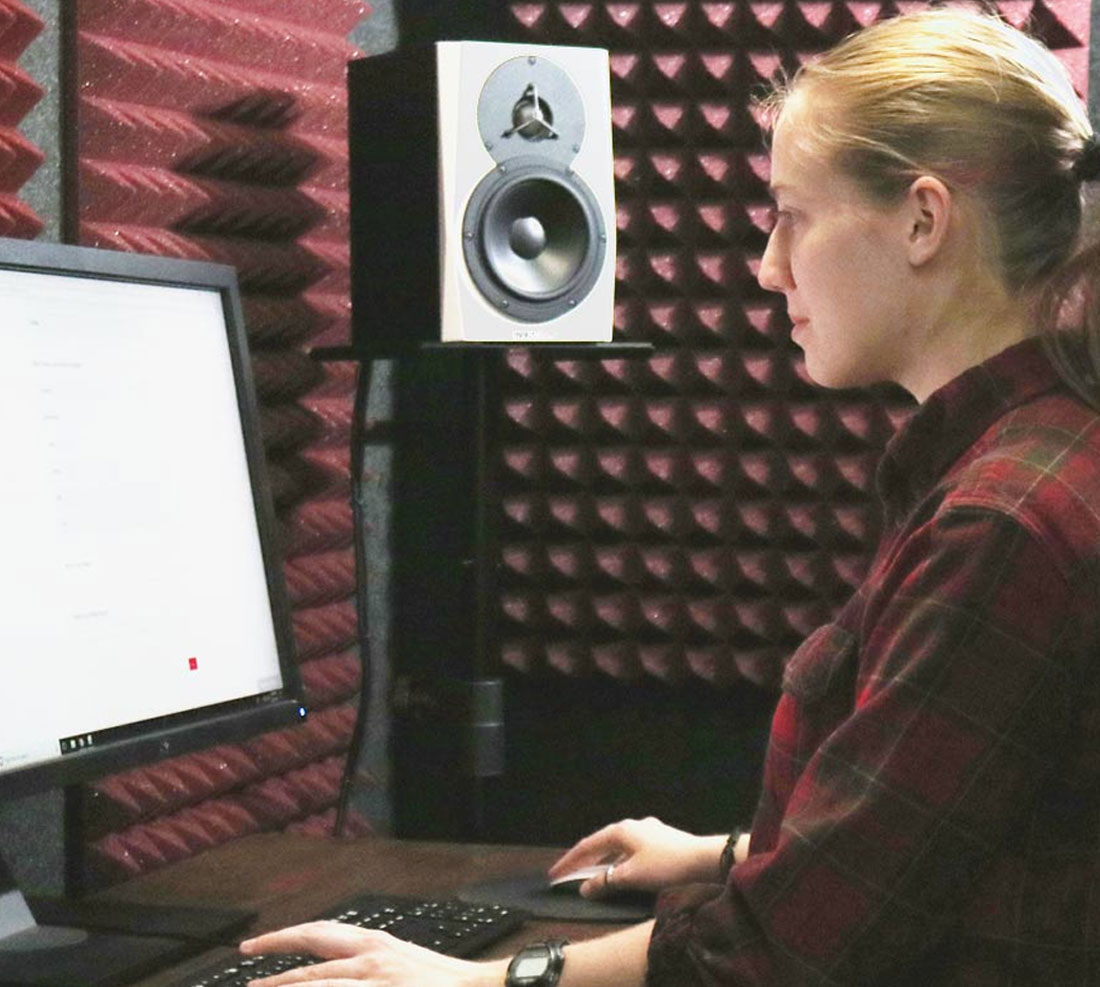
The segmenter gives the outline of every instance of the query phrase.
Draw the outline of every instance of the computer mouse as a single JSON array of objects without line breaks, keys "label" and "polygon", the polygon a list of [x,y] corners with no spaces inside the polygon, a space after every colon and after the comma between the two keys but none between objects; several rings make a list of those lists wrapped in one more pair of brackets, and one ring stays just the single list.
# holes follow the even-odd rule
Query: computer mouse
[{"label": "computer mouse", "polygon": [[606,872],[607,865],[595,865],[576,869],[568,872],[558,877],[549,881],[549,889],[555,893],[579,895],[580,886],[586,881]]}]

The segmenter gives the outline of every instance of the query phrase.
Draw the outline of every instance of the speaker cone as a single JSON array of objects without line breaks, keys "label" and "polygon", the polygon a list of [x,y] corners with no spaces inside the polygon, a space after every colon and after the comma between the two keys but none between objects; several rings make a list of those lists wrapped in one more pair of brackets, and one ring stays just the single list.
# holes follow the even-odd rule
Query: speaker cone
[{"label": "speaker cone", "polygon": [[524,321],[545,321],[563,313],[583,299],[597,281],[606,248],[606,236],[594,196],[575,174],[557,170],[542,161],[520,164],[514,161],[485,177],[470,198],[464,225],[464,247],[468,267],[476,285],[491,304]]}]

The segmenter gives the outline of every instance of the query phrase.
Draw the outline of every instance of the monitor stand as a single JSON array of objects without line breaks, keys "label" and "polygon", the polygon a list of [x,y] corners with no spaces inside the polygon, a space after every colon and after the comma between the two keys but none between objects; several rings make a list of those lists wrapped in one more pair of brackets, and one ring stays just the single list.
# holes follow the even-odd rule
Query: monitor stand
[{"label": "monitor stand", "polygon": [[254,914],[236,910],[149,906],[123,902],[53,899],[25,899],[0,860],[0,983],[5,987],[120,987],[176,962],[189,955],[217,945],[230,945],[235,934],[248,925]]},{"label": "monitor stand", "polygon": [[190,945],[171,939],[89,932],[77,929],[37,924],[20,891],[10,890],[0,895],[0,983],[14,987],[116,987],[136,979],[185,955]]},{"label": "monitor stand", "polygon": [[247,929],[256,916],[255,912],[238,909],[157,905],[120,901],[109,901],[29,895],[27,899],[31,912],[40,924],[74,926],[88,931],[117,932],[131,935],[160,936],[191,942],[196,950],[221,945],[234,946],[239,933]]}]

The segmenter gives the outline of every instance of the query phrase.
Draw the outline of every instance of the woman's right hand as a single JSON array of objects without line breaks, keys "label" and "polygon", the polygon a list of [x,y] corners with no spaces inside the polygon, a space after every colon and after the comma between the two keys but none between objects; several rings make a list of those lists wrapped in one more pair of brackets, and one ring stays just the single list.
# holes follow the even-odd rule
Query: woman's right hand
[{"label": "woman's right hand", "polygon": [[580,894],[586,897],[599,897],[616,890],[634,890],[655,891],[677,884],[716,880],[720,855],[725,841],[723,837],[700,837],[667,825],[652,816],[641,820],[629,819],[612,824],[581,840],[552,865],[548,873],[551,881],[582,867],[614,863],[609,885],[606,870],[580,885]]}]

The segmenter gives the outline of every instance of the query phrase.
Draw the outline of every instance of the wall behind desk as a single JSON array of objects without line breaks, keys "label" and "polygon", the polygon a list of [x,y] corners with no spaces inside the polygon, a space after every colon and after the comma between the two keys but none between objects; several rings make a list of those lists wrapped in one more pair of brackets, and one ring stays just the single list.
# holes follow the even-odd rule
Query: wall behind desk
[{"label": "wall behind desk", "polygon": [[[651,359],[565,359],[532,347],[508,350],[494,382],[498,398],[492,463],[494,626],[491,645],[471,660],[469,628],[440,607],[421,621],[399,621],[394,630],[397,674],[408,681],[407,701],[395,714],[395,812],[401,833],[438,836],[471,832],[496,839],[565,842],[618,815],[657,812],[693,829],[718,830],[749,821],[767,723],[786,659],[808,633],[830,620],[861,580],[880,530],[872,484],[880,451],[913,406],[899,391],[825,392],[810,382],[781,298],[761,290],[755,279],[770,227],[769,159],[752,107],[752,94],[859,27],[922,3],[781,2],[566,2],[405,0],[399,5],[403,41],[486,37],[523,44],[593,45],[609,49],[618,243],[615,330],[617,340],[653,343]],[[436,679],[495,678],[505,682],[505,769],[499,776],[454,780],[462,771],[463,727],[446,716],[453,687]],[[1090,10],[1087,0],[995,4],[1010,23],[1026,23],[1063,59],[1082,94],[1088,90]],[[396,544],[423,545],[434,515],[398,496]],[[429,563],[403,551],[395,571],[397,601],[430,581]],[[410,371],[397,400],[421,414],[420,433],[429,437],[430,389]],[[435,544],[444,552],[465,490],[452,496]],[[427,463],[449,461],[448,441],[416,452]],[[422,470],[405,488],[419,495],[431,487],[430,469]],[[452,427],[444,411],[437,430]]]},{"label": "wall behind desk", "polygon": [[[310,346],[346,342],[348,331],[344,62],[355,53],[388,50],[397,40],[390,0],[365,5],[355,0],[257,0],[160,2],[149,0],[0,2],[0,72],[19,81],[4,110],[28,109],[19,124],[0,133],[0,235],[66,240],[103,247],[227,262],[239,270],[263,419],[262,424],[283,539],[302,673],[313,715],[308,726],[108,779],[84,791],[84,877],[114,881],[257,829],[329,830],[358,695],[359,665],[354,616],[348,449],[353,369],[347,365],[323,368],[306,355]],[[61,809],[59,792],[2,807],[3,842],[23,883],[55,889],[61,882]],[[378,774],[361,779],[361,811],[353,816],[351,832],[368,830],[367,811],[386,826],[384,759],[375,754],[364,763]],[[384,446],[371,457],[370,495],[385,520],[386,459]],[[386,367],[378,368],[371,417],[386,417]],[[385,634],[384,580],[374,580],[374,634]],[[63,95],[80,122],[62,132]],[[62,46],[61,16],[71,16],[73,47]],[[382,575],[386,564],[375,530],[374,559]],[[373,719],[372,742],[377,743],[386,718]]]}]

